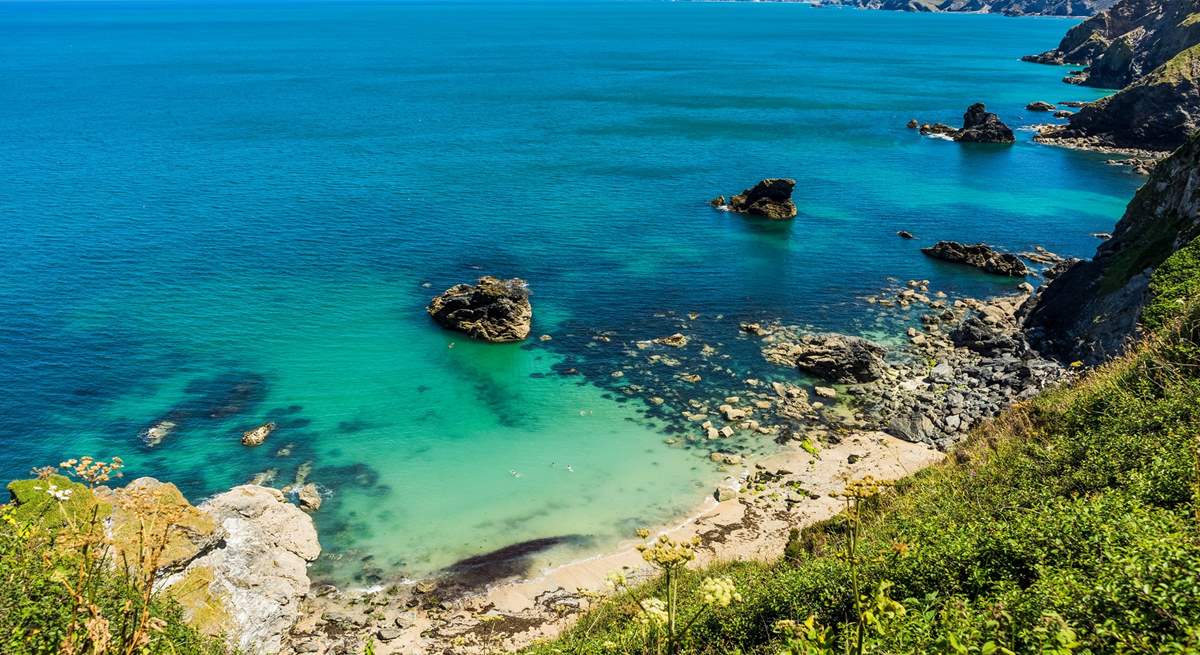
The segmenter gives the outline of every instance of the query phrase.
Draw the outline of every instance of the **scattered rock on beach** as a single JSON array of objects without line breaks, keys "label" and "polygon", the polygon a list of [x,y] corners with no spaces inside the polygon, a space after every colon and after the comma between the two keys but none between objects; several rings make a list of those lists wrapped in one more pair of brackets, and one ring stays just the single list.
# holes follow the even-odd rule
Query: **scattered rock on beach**
[{"label": "scattered rock on beach", "polygon": [[773,344],[764,349],[764,354],[770,361],[794,366],[802,371],[835,383],[859,383],[875,381],[882,376],[885,368],[884,359],[885,349],[863,338],[834,334],[799,335],[796,339]]},{"label": "scattered rock on beach", "polygon": [[475,285],[457,284],[432,300],[426,310],[440,326],[465,333],[470,337],[487,342],[498,343],[521,341],[531,333],[532,309],[526,282],[518,278],[504,280],[491,276],[485,276],[478,279]]},{"label": "scattered rock on beach", "polygon": [[923,253],[935,259],[972,266],[993,274],[1020,277],[1027,275],[1029,271],[1023,262],[1015,255],[999,252],[987,245],[982,243],[970,245],[952,241],[939,241],[933,247],[922,248]]}]

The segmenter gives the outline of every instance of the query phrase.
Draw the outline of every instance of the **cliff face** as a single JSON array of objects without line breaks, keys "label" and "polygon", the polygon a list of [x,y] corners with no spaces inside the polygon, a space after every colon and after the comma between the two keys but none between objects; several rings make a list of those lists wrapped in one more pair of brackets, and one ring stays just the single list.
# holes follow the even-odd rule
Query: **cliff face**
[{"label": "cliff face", "polygon": [[871,9],[923,12],[959,12],[1000,13],[1008,15],[1090,16],[1112,5],[1114,0],[998,0],[991,2],[984,0],[824,0],[821,4],[847,6]]},{"label": "cliff face", "polygon": [[1037,140],[1048,142],[1060,141],[1075,142],[1080,145],[1167,151],[1180,146],[1200,127],[1200,44],[1187,49],[1116,94],[1085,106],[1070,118],[1069,124],[1060,128],[1050,128],[1042,131]]},{"label": "cliff face", "polygon": [[1163,65],[1183,51],[1200,42],[1200,0],[1123,0],[1069,30],[1056,48],[1038,55],[1026,56],[1027,61],[1052,64],[1070,64],[1089,67],[1084,73],[1068,79],[1074,83],[1103,88],[1122,88]]},{"label": "cliff face", "polygon": [[[67,512],[89,517],[93,511],[102,518],[113,562],[136,561],[140,552],[144,525],[169,521],[173,527],[158,564],[159,581],[156,587],[180,601],[186,621],[204,634],[225,635],[231,646],[248,655],[271,655],[289,651],[289,634],[298,619],[300,600],[310,590],[306,564],[318,558],[320,548],[311,517],[287,501],[279,490],[247,484],[218,495],[197,506],[191,505],[174,485],[151,478],[139,478],[120,488],[99,487],[94,490],[56,474],[47,481],[69,493]],[[19,480],[8,485],[16,515],[42,516],[51,499],[42,480]]]},{"label": "cliff face", "polygon": [[1123,351],[1131,337],[1136,336],[1142,310],[1150,296],[1150,281],[1152,272],[1171,255],[1200,235],[1200,137],[1193,137],[1182,147],[1158,165],[1144,186],[1136,193],[1116,227],[1112,238],[1100,245],[1093,259],[1075,263],[1044,286],[1023,307],[1025,329],[1031,343],[1043,353],[1063,360],[1096,363]]}]

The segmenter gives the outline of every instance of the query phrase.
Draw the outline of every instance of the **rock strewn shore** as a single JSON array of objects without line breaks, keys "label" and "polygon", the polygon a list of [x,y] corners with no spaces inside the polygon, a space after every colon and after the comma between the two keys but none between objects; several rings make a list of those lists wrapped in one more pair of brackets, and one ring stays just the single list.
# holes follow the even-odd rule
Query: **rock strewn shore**
[{"label": "rock strewn shore", "polygon": [[[915,280],[904,288],[891,290],[892,298],[872,297],[876,306],[923,311],[922,327],[910,329],[907,344],[891,348],[875,382],[816,389],[819,400],[812,400],[807,389],[788,383],[742,380],[744,392],[690,405],[683,418],[692,431],[694,447],[709,448],[727,476],[716,495],[707,498],[692,520],[662,530],[678,536],[701,535],[701,564],[732,558],[775,558],[781,553],[788,529],[831,516],[841,508],[828,494],[839,491],[846,480],[869,474],[884,479],[898,478],[941,459],[940,450],[1008,405],[1069,377],[1071,370],[1042,359],[1025,346],[1017,315],[1027,293],[983,301],[945,298],[945,294],[930,294],[927,285]],[[483,589],[464,588],[451,578],[356,591],[325,588],[305,600],[304,617],[292,635],[300,653],[337,653],[359,648],[368,637],[376,640],[376,653],[485,653],[517,648],[558,633],[588,606],[592,593],[602,592],[604,576],[619,569],[634,578],[650,573],[630,546],[606,555],[562,566],[524,579],[507,579]],[[791,366],[776,356],[809,339],[807,333],[793,328],[747,324],[740,326],[742,338],[759,340],[764,358]],[[739,432],[764,435],[782,445],[776,453],[755,459],[726,451],[735,426]],[[656,408],[654,391],[642,387],[634,393]],[[694,357],[711,358],[717,354],[705,343]],[[666,346],[686,358],[686,348]],[[664,347],[646,338],[648,349]]]}]

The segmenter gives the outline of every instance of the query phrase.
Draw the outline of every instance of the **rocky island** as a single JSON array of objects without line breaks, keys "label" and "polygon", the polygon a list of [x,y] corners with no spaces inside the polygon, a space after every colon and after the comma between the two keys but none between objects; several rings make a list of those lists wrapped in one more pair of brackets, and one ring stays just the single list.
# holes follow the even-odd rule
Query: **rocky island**
[{"label": "rocky island", "polygon": [[[1012,131],[996,114],[987,111],[984,103],[974,103],[965,111],[962,127],[957,129],[941,123],[919,124],[919,132],[924,135],[937,136],[961,142],[978,143],[1010,144],[1016,142]],[[915,127],[914,123],[910,123],[909,127]]]},{"label": "rocky island", "polygon": [[784,178],[770,178],[761,181],[739,194],[732,196],[726,204],[724,196],[719,196],[710,202],[714,207],[742,214],[761,217],[773,220],[784,220],[794,218],[797,214],[797,209],[791,197],[796,180]]},{"label": "rocky island", "polygon": [[532,322],[532,310],[527,282],[517,278],[505,280],[490,276],[478,278],[477,284],[458,284],[432,299],[428,306],[427,311],[434,321],[446,328],[462,332],[475,339],[495,343],[517,342],[526,339],[530,334]]}]

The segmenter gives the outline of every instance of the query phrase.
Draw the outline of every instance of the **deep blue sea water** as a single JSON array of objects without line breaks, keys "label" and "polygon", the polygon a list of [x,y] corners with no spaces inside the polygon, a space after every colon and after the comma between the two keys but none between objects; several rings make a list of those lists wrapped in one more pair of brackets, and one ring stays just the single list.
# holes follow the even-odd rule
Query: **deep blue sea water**
[{"label": "deep blue sea water", "polygon": [[[356,576],[364,567],[415,575],[522,540],[561,538],[556,561],[611,543],[637,526],[668,520],[694,505],[719,476],[703,447],[666,446],[670,405],[647,417],[644,401],[625,397],[608,373],[630,363],[628,343],[685,329],[695,341],[727,348],[730,375],[776,375],[737,336],[738,321],[775,319],[827,329],[886,332],[860,298],[897,279],[924,278],[951,294],[995,294],[1012,284],[930,261],[917,250],[936,239],[983,240],[1018,251],[1039,244],[1065,255],[1088,256],[1097,243],[1089,233],[1109,230],[1140,180],[1092,155],[1035,145],[1023,131],[1015,147],[975,147],[921,138],[903,126],[911,118],[957,123],[966,105],[980,99],[1015,127],[1047,119],[1022,109],[1030,100],[1093,100],[1099,92],[1062,85],[1063,69],[1020,63],[1017,57],[1055,44],[1069,21],[815,9],[798,5],[640,2],[47,2],[0,5],[0,479],[80,454],[126,457],[130,474],[164,476],[195,500],[274,468],[285,485],[307,461],[328,499],[317,515],[330,571]],[[555,337],[521,346],[474,345],[429,323],[423,308],[434,291],[485,273],[526,278],[534,293],[536,333]],[[705,202],[769,176],[794,176],[800,216],[788,224],[767,224],[713,211]],[[165,416],[185,417],[161,446],[146,448],[139,433]],[[240,446],[239,432],[272,418],[282,426],[262,448]],[[897,228],[918,234],[915,243],[896,239]]]}]

